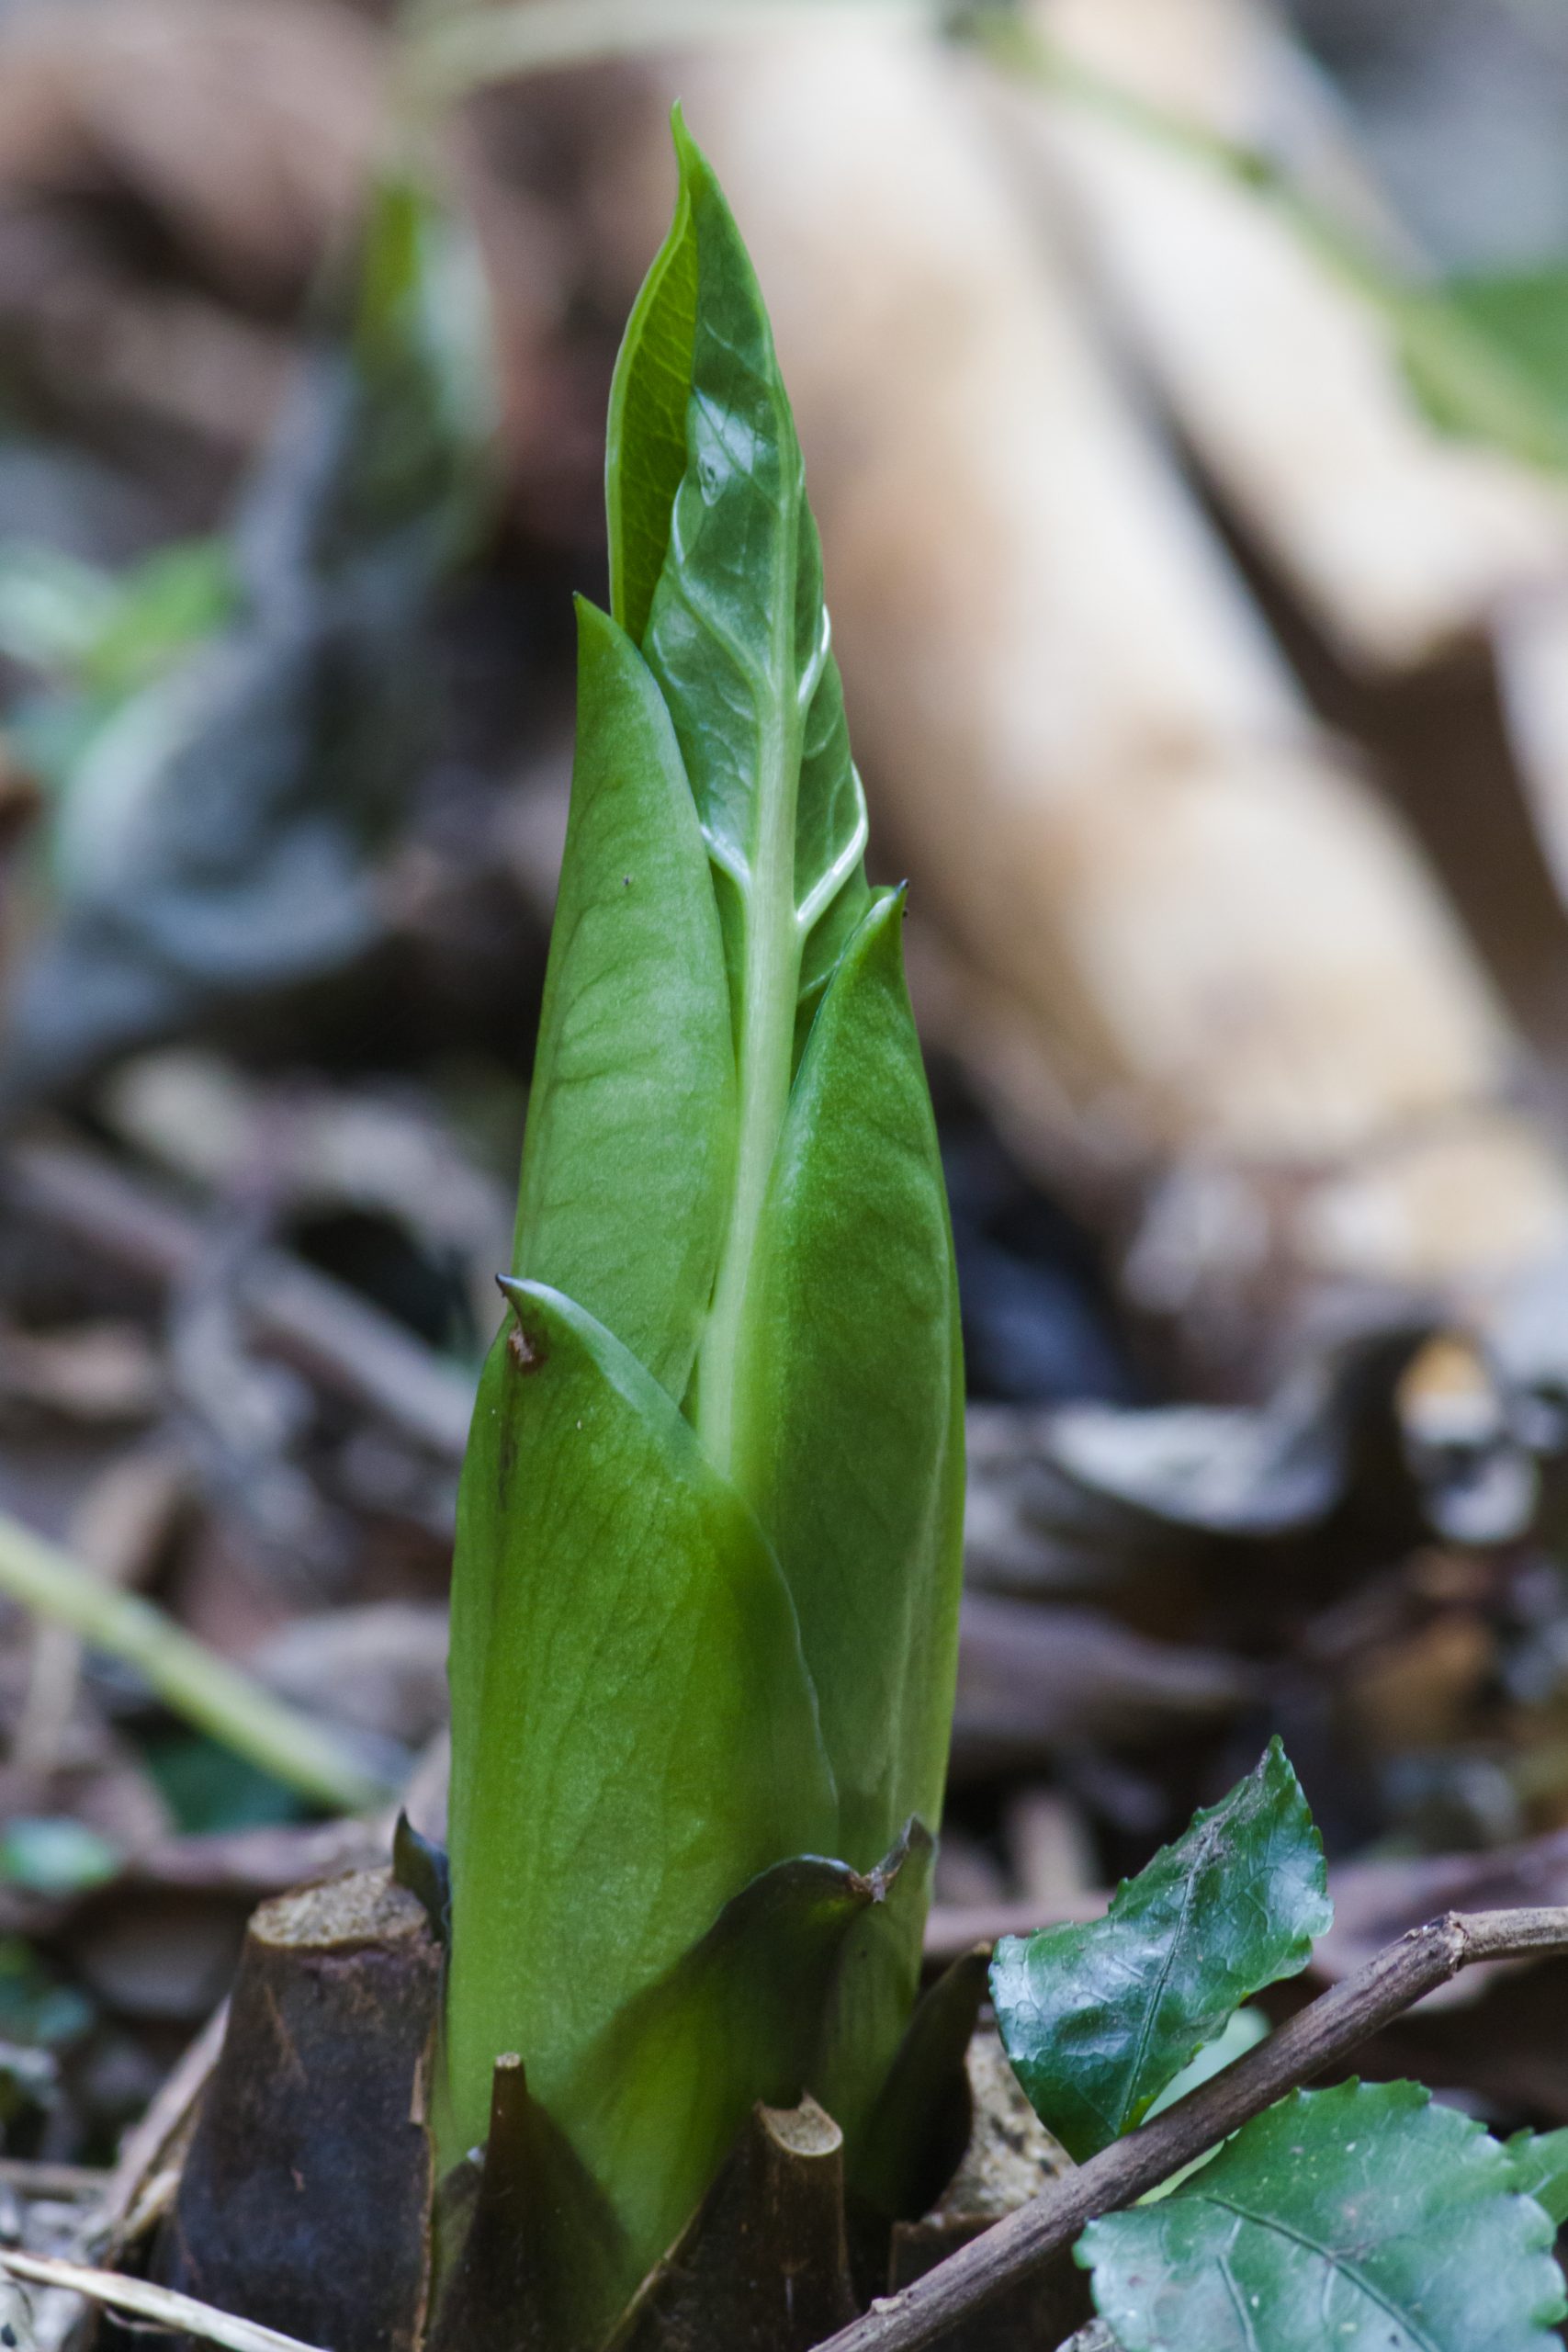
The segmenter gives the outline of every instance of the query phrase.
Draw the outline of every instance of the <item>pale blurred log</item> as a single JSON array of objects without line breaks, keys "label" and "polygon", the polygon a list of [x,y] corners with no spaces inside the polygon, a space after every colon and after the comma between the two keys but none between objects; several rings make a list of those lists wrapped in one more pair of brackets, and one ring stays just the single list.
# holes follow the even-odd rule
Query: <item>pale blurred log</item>
[{"label": "pale blurred log", "polygon": [[1498,684],[1511,745],[1540,844],[1561,898],[1568,905],[1568,582],[1516,600],[1499,616],[1493,638]]},{"label": "pale blurred log", "polygon": [[[994,141],[954,63],[914,36],[846,29],[683,60],[658,75],[643,153],[620,153],[623,218],[640,221],[645,254],[671,196],[662,105],[677,87],[728,189],[766,290],[806,443],[855,739],[872,792],[879,861],[905,864],[946,977],[951,1038],[1019,1140],[1137,1180],[1191,1166],[1220,1177],[1250,1205],[1269,1280],[1294,1261],[1376,1281],[1462,1283],[1532,1258],[1564,1233],[1563,1177],[1529,1125],[1501,1110],[1515,1046],[1474,959],[1407,836],[1313,724],[1225,556],[1097,344],[1072,278],[1040,244],[996,164]],[[1213,1242],[1222,1257],[1238,1221],[1227,1209]]]},{"label": "pale blurred log", "polygon": [[1568,490],[1498,451],[1444,435],[1424,414],[1406,378],[1392,314],[1271,198],[1197,150],[1205,137],[1277,158],[1310,204],[1345,219],[1371,255],[1390,254],[1394,278],[1405,258],[1359,185],[1323,87],[1269,9],[1253,0],[1032,0],[1028,20],[1089,83],[1125,92],[1134,105],[1193,128],[1191,149],[1127,118],[1093,96],[1052,94],[1013,79],[1004,111],[1015,156],[1033,164],[1035,192],[1053,207],[1065,196],[1112,312],[1225,501],[1350,665],[1400,669],[1424,664],[1461,639],[1481,637],[1503,596],[1568,569]]}]

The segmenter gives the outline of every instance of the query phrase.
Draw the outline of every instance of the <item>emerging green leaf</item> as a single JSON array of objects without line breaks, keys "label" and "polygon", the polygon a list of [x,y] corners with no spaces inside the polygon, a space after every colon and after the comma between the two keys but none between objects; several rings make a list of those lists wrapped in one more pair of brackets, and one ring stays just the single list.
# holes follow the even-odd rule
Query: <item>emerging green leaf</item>
[{"label": "emerging green leaf", "polygon": [[454,1584],[450,2148],[482,2132],[493,2060],[516,2050],[530,2090],[609,2201],[636,2262],[649,2262],[687,2221],[751,2102],[810,2087],[841,2123],[852,2174],[914,2004],[955,1674],[963,1461],[956,1286],[936,1138],[900,963],[901,895],[867,888],[863,797],[851,760],[799,447],[756,279],[716,182],[676,120],[681,190],[673,227],[632,315],[611,402],[607,481],[614,620],[584,608],[572,808],[529,1117],[511,1296],[518,1322],[487,1365],[462,1487]]},{"label": "emerging green leaf", "polygon": [[[766,1337],[746,1315],[747,1285],[795,1068],[801,1001],[823,985],[840,945],[869,903],[861,859],[867,831],[863,798],[850,754],[799,447],[756,277],[715,177],[676,120],[682,191],[675,224],[632,322],[613,412],[611,522],[641,533],[642,493],[671,485],[674,448],[664,396],[637,407],[637,388],[670,381],[665,356],[690,350],[683,462],[668,514],[662,560],[640,642],[670,711],[714,868],[728,951],[739,1089],[739,1121],[729,1220],[699,1364],[696,1422],[718,1468],[732,1474],[742,1394]],[[655,541],[645,535],[613,548],[613,573],[634,598],[616,616],[630,628],[638,617],[633,580],[649,567]]]},{"label": "emerging green leaf", "polygon": [[447,2053],[458,2150],[483,2138],[495,2057],[521,2046],[532,2090],[570,2134],[575,2119],[560,2099],[583,2058],[624,2004],[659,1981],[711,1927],[733,1892],[779,1860],[830,1848],[837,1809],[793,1609],[775,1560],[744,1506],[714,1471],[671,1399],[612,1335],[572,1302],[540,1284],[508,1284],[515,1321],[488,1359],[460,1487],[458,1536],[468,1571],[455,1585],[450,1654],[454,1739],[450,1846],[454,1912]]},{"label": "emerging green leaf", "polygon": [[1141,2120],[1157,2094],[1224,2026],[1234,2010],[1267,1984],[1300,1972],[1331,1917],[1322,1847],[1294,1773],[1276,1737],[1253,1772],[1216,1806],[1198,1813],[1188,1831],[1119,1889],[1105,1917],[1088,1925],[1064,1925],[998,1943],[991,1986],[1004,2044],[1023,2088],[1046,2126],[1082,2162]]},{"label": "emerging green leaf", "polygon": [[963,1458],[963,1385],[952,1306],[954,1284],[935,1128],[905,991],[900,954],[902,893],[881,894],[846,947],[811,1034],[772,1168],[748,1298],[754,1329],[766,1337],[739,1405],[738,1477],[772,1535],[794,1598],[840,1790],[841,1852],[863,1868],[886,1851],[911,1811],[931,1823],[940,1816],[956,1650],[961,1498],[952,1467]]},{"label": "emerging green leaf", "polygon": [[1095,2221],[1077,2244],[1077,2260],[1092,2271],[1095,2301],[1124,2352],[1549,2352],[1558,2340],[1548,2331],[1567,2307],[1551,2250],[1552,2226],[1539,2206],[1517,2191],[1509,2154],[1458,2111],[1436,2106],[1419,2085],[1348,2085],[1319,2092],[1296,2092],[1244,2127],[1209,2163],[1163,2199]]},{"label": "emerging green leaf", "polygon": [[705,847],[668,716],[641,656],[617,626],[585,602],[579,605],[579,712],[570,815],[545,991],[522,1174],[514,1255],[516,1272],[567,1293],[605,1326],[679,1401],[687,1385],[711,1294],[733,1160],[735,1074],[722,944]]}]

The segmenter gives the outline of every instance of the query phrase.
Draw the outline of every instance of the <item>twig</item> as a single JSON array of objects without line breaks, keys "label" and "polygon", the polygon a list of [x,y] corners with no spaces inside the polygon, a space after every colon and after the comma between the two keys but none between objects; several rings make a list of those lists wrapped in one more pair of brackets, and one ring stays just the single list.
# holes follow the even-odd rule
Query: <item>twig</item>
[{"label": "twig", "polygon": [[[330,1391],[370,1409],[443,1462],[460,1462],[472,1408],[472,1383],[434,1356],[414,1335],[351,1290],[280,1249],[258,1251],[241,1301],[256,1340]],[[108,1161],[67,1145],[14,1145],[0,1165],[0,1183],[11,1206],[54,1227],[96,1257],[162,1286],[189,1279],[208,1246],[201,1222]]]},{"label": "twig", "polygon": [[296,1790],[339,1811],[356,1812],[383,1801],[390,1792],[330,1735],[188,1634],[151,1601],[105,1583],[69,1554],[7,1515],[0,1515],[0,1593],[52,1622],[69,1626],[93,1645],[136,1667],[160,1699],[181,1716]]},{"label": "twig", "polygon": [[28,2158],[0,2157],[0,2188],[13,2190],[27,2199],[66,2202],[98,2199],[111,2177],[105,2168]]},{"label": "twig", "polygon": [[118,2311],[228,2348],[228,2352],[318,2352],[299,2339],[217,2310],[186,2295],[141,2280],[55,2258],[21,2254],[10,2248],[0,2248],[0,2268],[27,2282],[69,2290]]},{"label": "twig", "polygon": [[1339,2064],[1363,2041],[1469,1964],[1568,1951],[1567,1906],[1445,1915],[1390,1945],[1368,1965],[1301,2011],[1263,2043],[1153,2120],[1051,2183],[1038,2197],[830,2338],[820,2352],[919,2352],[1069,2245],[1090,2220],[1130,2202],[1213,2146],[1289,2091]]}]

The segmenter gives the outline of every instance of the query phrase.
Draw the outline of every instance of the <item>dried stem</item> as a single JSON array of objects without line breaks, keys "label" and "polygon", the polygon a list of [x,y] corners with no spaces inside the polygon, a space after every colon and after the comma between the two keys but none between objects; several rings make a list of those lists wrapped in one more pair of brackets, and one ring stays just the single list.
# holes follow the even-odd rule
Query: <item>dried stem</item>
[{"label": "dried stem", "polygon": [[1034,2199],[894,2297],[878,2300],[863,2316],[829,2340],[820,2352],[919,2352],[1040,2267],[1099,2215],[1126,2205],[1201,2154],[1289,2091],[1339,2064],[1358,2045],[1467,1965],[1568,1951],[1568,1906],[1449,1915],[1412,1931],[1288,2021],[1266,2041],[1153,2120],[1062,2177]]},{"label": "dried stem", "polygon": [[28,2255],[8,2247],[0,2249],[0,2276],[8,2273],[19,2280],[72,2291],[126,2314],[228,2348],[228,2352],[316,2352],[300,2340],[210,2307],[189,2297],[145,2281],[62,2260]]}]

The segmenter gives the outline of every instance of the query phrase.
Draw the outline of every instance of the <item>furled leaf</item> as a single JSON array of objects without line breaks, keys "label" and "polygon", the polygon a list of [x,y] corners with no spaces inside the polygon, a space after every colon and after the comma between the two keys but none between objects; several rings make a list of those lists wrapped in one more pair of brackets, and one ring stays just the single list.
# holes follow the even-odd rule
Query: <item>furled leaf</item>
[{"label": "furled leaf", "polygon": [[[741,1389],[762,1338],[746,1314],[747,1286],[768,1179],[788,1102],[803,1012],[869,900],[862,865],[866,810],[850,754],[798,443],[756,278],[716,179],[676,120],[682,196],[674,231],[637,311],[622,374],[621,429],[613,436],[622,481],[612,495],[613,574],[621,583],[621,619],[632,626],[640,592],[630,584],[650,560],[656,536],[637,520],[644,489],[666,492],[673,471],[673,356],[690,348],[684,465],[670,511],[663,560],[639,641],[669,708],[716,873],[728,955],[739,1091],[737,1156],[725,1243],[699,1363],[695,1419],[718,1468],[731,1471]],[[644,422],[632,405],[637,387],[656,379],[661,390]]]},{"label": "furled leaf", "polygon": [[688,1380],[711,1292],[733,1165],[734,1059],[722,944],[705,848],[669,718],[640,654],[615,624],[587,604],[579,604],[579,718],[570,814],[530,1101],[514,1250],[516,1271],[565,1292],[604,1325],[679,1401]]},{"label": "furled leaf", "polygon": [[1514,2182],[1517,2189],[1540,2204],[1559,2230],[1568,2222],[1568,2128],[1546,2133],[1518,2132],[1505,2144],[1514,2165]]},{"label": "furled leaf", "polygon": [[608,481],[614,621],[585,614],[579,761],[520,1201],[513,1332],[488,1364],[463,1482],[454,1593],[453,1958],[448,2008],[457,2144],[482,2127],[490,2060],[515,2049],[536,2096],[609,2197],[644,2263],[686,2222],[751,2101],[811,2087],[844,2125],[851,2159],[913,2008],[953,1686],[962,1473],[962,1393],[952,1250],[931,1111],[899,962],[899,899],[865,885],[863,798],[851,760],[799,450],[757,283],[716,183],[676,121],[682,191],[673,229],[635,310],[613,392]]},{"label": "furled leaf", "polygon": [[1095,2221],[1078,2242],[1077,2260],[1092,2271],[1095,2301],[1124,2352],[1549,2352],[1558,2339],[1547,2331],[1565,2311],[1562,2277],[1551,2256],[1551,2225],[1539,2206],[1516,2191],[1510,2156],[1476,2124],[1412,2084],[1350,2085],[1293,2094],[1244,2127],[1211,2162],[1163,2199]]},{"label": "furled leaf", "polygon": [[708,1933],[660,1980],[631,2001],[588,2052],[556,2101],[556,2110],[597,2177],[617,2183],[633,2265],[621,2285],[626,2292],[684,2226],[758,2098],[772,2106],[793,2106],[805,2090],[824,2006],[847,1940],[858,1924],[889,1901],[906,1858],[897,1850],[881,1870],[862,1876],[840,1863],[804,1856],[779,1864],[752,1882],[728,1904]]},{"label": "furled leaf", "polygon": [[[841,1797],[840,1855],[867,1869],[913,1813],[933,1825],[940,1810],[954,1663],[962,1474],[956,1286],[934,1128],[899,962],[897,899],[872,903],[861,865],[865,808],[849,750],[798,443],[756,279],[716,181],[676,119],[681,189],[674,224],[632,316],[612,405],[609,498],[616,615],[640,640],[674,725],[713,867],[728,950],[739,1089],[737,1141],[720,1258],[690,1409],[708,1453],[759,1513],[794,1593]],[[866,2057],[885,2064],[902,2018]]]},{"label": "furled leaf", "polygon": [[1032,2106],[1071,2154],[1082,2161],[1139,2122],[1160,2090],[1223,2029],[1233,2011],[1265,1985],[1300,1972],[1331,1918],[1322,1847],[1294,1773],[1277,1737],[1252,1773],[1118,1891],[1105,1917],[1088,1925],[1064,1925],[998,1942],[992,1972],[993,1998],[1007,2053]]},{"label": "furled leaf", "polygon": [[515,1321],[492,1350],[483,1374],[461,1486],[450,1657],[454,1732],[450,1850],[454,1898],[449,2047],[455,2153],[483,2136],[495,2056],[514,2050],[528,2063],[531,2087],[570,2134],[573,2119],[557,2104],[582,2058],[626,2001],[659,1980],[707,1931],[734,1891],[779,1860],[831,1848],[837,1808],[792,1604],[774,1559],[745,1507],[715,1474],[675,1404],[616,1339],[571,1301],[538,1283],[508,1284]]},{"label": "furled leaf", "polygon": [[937,1139],[900,962],[901,893],[881,895],[845,951],[814,1028],[794,1090],[762,1214],[748,1310],[766,1340],[743,1400],[736,1474],[771,1534],[795,1600],[840,1789],[841,1852],[863,1868],[885,1851],[911,1811],[928,1822],[939,1818],[956,1662],[956,1611],[961,1571],[963,1396],[954,1279]]}]

